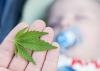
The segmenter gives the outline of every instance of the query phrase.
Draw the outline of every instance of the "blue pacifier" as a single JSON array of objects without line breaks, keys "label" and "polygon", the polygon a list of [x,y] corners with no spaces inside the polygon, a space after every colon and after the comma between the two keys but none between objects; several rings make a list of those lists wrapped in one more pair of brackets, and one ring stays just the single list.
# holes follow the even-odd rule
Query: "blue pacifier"
[{"label": "blue pacifier", "polygon": [[81,39],[80,40],[81,35],[79,31],[76,27],[71,27],[73,28],[70,28],[67,30],[60,32],[56,37],[55,41],[58,42],[59,46],[60,44],[61,49],[69,49],[67,48],[72,47],[79,43]]}]

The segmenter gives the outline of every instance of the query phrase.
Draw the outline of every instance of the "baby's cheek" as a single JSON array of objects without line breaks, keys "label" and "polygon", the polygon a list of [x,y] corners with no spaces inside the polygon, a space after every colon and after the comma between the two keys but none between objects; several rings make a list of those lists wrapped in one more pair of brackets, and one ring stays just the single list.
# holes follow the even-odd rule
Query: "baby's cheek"
[{"label": "baby's cheek", "polygon": [[[99,30],[98,26],[94,25],[95,26],[87,25],[83,25],[79,27],[80,29],[81,35],[82,33],[83,42],[86,43],[91,44],[89,45],[96,45],[97,44],[99,39],[100,39],[99,35],[100,33],[99,32],[100,28]],[[95,46],[95,47],[96,47],[97,46]]]}]

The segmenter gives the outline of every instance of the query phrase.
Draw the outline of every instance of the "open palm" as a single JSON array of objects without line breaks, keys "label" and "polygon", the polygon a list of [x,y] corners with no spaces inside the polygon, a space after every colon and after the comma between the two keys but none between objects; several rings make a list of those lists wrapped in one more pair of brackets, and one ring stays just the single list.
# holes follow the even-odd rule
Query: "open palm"
[{"label": "open palm", "polygon": [[18,24],[8,35],[5,39],[0,46],[0,71],[56,71],[56,69],[58,58],[59,53],[59,49],[60,48],[49,51],[39,52],[34,52],[32,55],[32,56],[35,60],[37,64],[35,65],[30,62],[28,62],[21,57],[19,56],[17,56],[13,53],[15,52],[14,49],[13,41],[15,36],[17,32],[26,27],[29,27],[29,30],[32,31],[32,30],[41,31],[47,32],[50,33],[42,37],[41,38],[41,39],[46,41],[50,43],[59,47],[57,43],[53,42],[54,32],[50,27],[46,27],[45,23],[43,21],[39,20],[38,20],[29,26],[28,24],[22,23]]}]

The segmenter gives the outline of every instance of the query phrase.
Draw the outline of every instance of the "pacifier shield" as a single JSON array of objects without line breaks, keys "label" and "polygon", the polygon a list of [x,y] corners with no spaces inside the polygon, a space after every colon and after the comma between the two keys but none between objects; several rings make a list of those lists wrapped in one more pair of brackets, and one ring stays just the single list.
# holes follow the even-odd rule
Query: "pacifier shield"
[{"label": "pacifier shield", "polygon": [[74,28],[75,29],[68,29],[70,30],[60,32],[56,37],[56,42],[58,42],[58,44],[59,44],[61,48],[66,49],[70,47],[72,47],[76,45],[76,44],[80,42],[80,35],[79,30],[78,30]]},{"label": "pacifier shield", "polygon": [[69,31],[65,32],[62,32],[58,34],[56,38],[56,43],[57,41],[62,48],[67,48],[75,44],[77,37],[73,32]]}]

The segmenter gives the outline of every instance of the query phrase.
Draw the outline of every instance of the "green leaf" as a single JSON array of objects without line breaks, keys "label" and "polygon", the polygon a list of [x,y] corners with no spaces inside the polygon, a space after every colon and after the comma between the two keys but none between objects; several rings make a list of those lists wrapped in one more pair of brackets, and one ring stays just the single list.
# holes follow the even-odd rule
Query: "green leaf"
[{"label": "green leaf", "polygon": [[42,36],[47,34],[47,32],[43,32],[33,31],[28,31],[27,28],[24,28],[24,29],[20,31],[16,34],[14,43],[16,52],[17,53],[27,60],[27,61],[31,62],[35,64],[35,62],[32,58],[27,51],[28,50],[30,50],[35,52],[39,51],[37,52],[41,51],[45,51],[53,49],[57,48],[56,47],[52,45],[47,42],[40,39],[41,37]]},{"label": "green leaf", "polygon": [[23,47],[34,51],[45,51],[53,49],[57,48],[56,47],[50,44],[49,43],[42,40],[37,40],[33,41],[24,41],[20,42]]},{"label": "green leaf", "polygon": [[23,29],[18,32],[15,37],[17,38],[21,36],[22,34],[23,36],[23,32],[24,34],[27,30],[27,27]]},{"label": "green leaf", "polygon": [[23,47],[17,44],[17,46],[18,54],[22,56],[24,58],[30,62],[33,62],[31,63],[36,64],[34,60],[32,58],[30,54],[29,56],[29,53],[23,48],[21,48]]},{"label": "green leaf", "polygon": [[[40,38],[42,36],[47,34],[47,32],[43,32],[35,31],[27,31],[22,34],[21,35],[21,36],[16,39],[24,40],[27,39],[25,40],[29,39],[34,38],[32,39],[36,38]],[[17,36],[19,34],[18,32]]]}]

